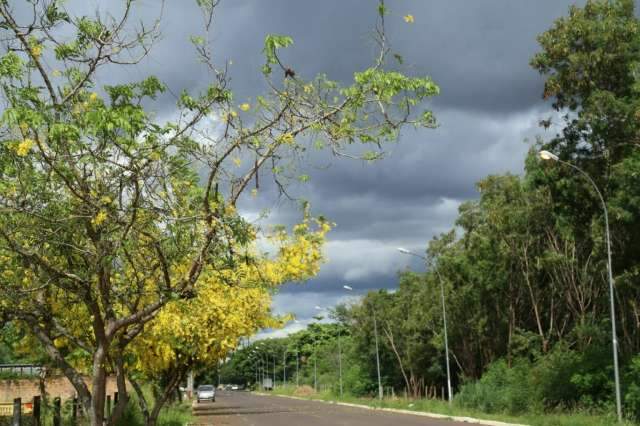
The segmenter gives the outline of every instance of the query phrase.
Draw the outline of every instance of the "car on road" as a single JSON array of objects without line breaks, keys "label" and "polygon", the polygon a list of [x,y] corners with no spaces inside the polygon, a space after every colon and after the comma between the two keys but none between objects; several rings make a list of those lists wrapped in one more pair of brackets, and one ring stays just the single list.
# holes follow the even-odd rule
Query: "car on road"
[{"label": "car on road", "polygon": [[196,394],[197,402],[199,403],[202,401],[211,400],[209,401],[215,402],[215,387],[212,385],[200,385],[197,389]]},{"label": "car on road", "polygon": [[237,385],[232,385],[231,388],[231,390],[239,390],[239,386]]},{"label": "car on road", "polygon": [[271,378],[264,378],[262,382],[262,386],[263,390],[273,390],[273,382]]}]

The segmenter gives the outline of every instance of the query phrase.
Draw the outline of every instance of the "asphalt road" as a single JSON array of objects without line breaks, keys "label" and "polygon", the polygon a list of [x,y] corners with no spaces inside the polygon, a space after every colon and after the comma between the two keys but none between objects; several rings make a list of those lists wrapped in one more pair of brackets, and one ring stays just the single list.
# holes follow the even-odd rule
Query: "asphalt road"
[{"label": "asphalt road", "polygon": [[342,425],[359,426],[460,426],[469,424],[405,414],[398,414],[310,401],[306,401],[272,396],[261,396],[241,391],[218,391],[216,397],[216,403],[204,402],[194,405],[194,412],[197,417],[197,422],[190,425],[194,426],[217,425],[246,426],[337,426]]}]

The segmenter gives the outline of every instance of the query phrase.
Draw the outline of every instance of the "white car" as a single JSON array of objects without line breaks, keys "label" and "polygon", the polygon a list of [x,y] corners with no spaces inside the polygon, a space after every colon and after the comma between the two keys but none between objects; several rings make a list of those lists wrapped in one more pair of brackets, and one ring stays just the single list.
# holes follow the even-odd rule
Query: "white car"
[{"label": "white car", "polygon": [[213,402],[215,402],[215,387],[212,385],[200,385],[197,389],[196,393],[197,399],[198,404],[202,401],[209,400]]},{"label": "white car", "polygon": [[239,390],[239,386],[237,385],[232,385],[231,388],[231,390]]}]

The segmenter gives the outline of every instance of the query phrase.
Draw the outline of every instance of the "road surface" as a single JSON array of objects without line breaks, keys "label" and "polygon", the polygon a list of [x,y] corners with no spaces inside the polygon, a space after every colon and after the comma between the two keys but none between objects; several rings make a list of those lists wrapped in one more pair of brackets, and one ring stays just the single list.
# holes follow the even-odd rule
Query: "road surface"
[{"label": "road surface", "polygon": [[194,405],[194,412],[198,419],[192,426],[226,425],[233,426],[342,426],[460,426],[469,424],[406,414],[400,414],[324,403],[271,396],[261,396],[242,391],[219,391],[216,395],[216,403],[204,402]]}]

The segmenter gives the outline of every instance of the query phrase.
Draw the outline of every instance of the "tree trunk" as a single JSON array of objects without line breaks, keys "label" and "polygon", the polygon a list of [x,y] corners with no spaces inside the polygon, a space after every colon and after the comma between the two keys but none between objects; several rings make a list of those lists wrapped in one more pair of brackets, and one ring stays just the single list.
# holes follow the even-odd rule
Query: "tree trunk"
[{"label": "tree trunk", "polygon": [[390,343],[394,353],[398,361],[400,369],[404,379],[406,387],[410,393],[413,393],[413,390],[404,368],[403,362],[397,349],[394,342],[393,335],[388,325],[384,330],[384,331]]},{"label": "tree trunk", "polygon": [[92,395],[90,415],[90,422],[91,426],[102,426],[104,423],[104,414],[106,391],[106,371],[105,367],[106,349],[104,346],[99,344],[93,358],[92,385]]},{"label": "tree trunk", "polygon": [[542,343],[542,352],[547,354],[548,350],[548,340],[543,330],[541,316],[539,310],[538,303],[530,278],[530,271],[528,253],[528,248],[525,244],[522,249],[524,262],[523,267],[523,273],[525,280],[529,293],[537,327],[539,336],[540,336]]},{"label": "tree trunk", "polygon": [[133,388],[136,393],[138,401],[139,406],[143,415],[143,420],[144,418],[145,425],[149,424],[149,420],[150,414],[147,402],[141,387],[135,379],[129,378],[129,382],[131,383]]},{"label": "tree trunk", "polygon": [[184,378],[189,370],[191,369],[191,364],[189,363],[185,366],[177,367],[172,370],[170,378],[162,393],[156,397],[153,408],[147,420],[146,426],[155,426],[156,424],[161,410]]},{"label": "tree trunk", "polygon": [[62,371],[62,372],[72,385],[76,391],[84,407],[88,411],[91,407],[92,396],[81,374],[66,361],[56,346],[54,345],[53,340],[47,331],[41,326],[39,322],[30,323],[25,318],[29,324],[33,333],[43,345],[47,354]]},{"label": "tree trunk", "polygon": [[124,412],[129,401],[128,394],[126,388],[126,379],[124,365],[124,361],[121,353],[118,353],[115,361],[116,377],[118,393],[118,401],[117,401],[112,414],[109,419],[108,425],[113,426],[116,424]]}]

